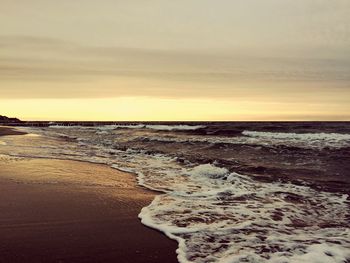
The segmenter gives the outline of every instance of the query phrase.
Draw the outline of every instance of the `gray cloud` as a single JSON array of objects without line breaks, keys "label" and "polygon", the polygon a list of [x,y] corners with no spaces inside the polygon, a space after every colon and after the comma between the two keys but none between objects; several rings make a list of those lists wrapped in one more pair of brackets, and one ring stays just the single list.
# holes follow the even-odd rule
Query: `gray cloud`
[{"label": "gray cloud", "polygon": [[223,0],[219,2],[211,0],[156,0],[144,1],[136,0],[124,1],[104,0],[98,1],[74,0],[49,1],[45,0],[22,1],[18,0],[3,0],[0,11],[0,98],[64,98],[134,96],[177,97],[204,97],[209,98],[226,97],[246,99],[304,100],[313,101],[336,100],[345,104],[350,96],[350,24],[349,18],[350,2],[346,0],[236,0]]},{"label": "gray cloud", "polygon": [[2,81],[47,81],[51,80],[58,81],[83,81],[103,76],[124,77],[138,77],[152,79],[159,79],[164,81],[227,83],[242,81],[336,81],[348,82],[350,78],[350,59],[344,58],[323,58],[288,56],[271,57],[260,54],[253,54],[249,52],[245,54],[232,52],[227,54],[208,52],[166,50],[84,46],[48,38],[25,37],[0,37],[0,75]]}]

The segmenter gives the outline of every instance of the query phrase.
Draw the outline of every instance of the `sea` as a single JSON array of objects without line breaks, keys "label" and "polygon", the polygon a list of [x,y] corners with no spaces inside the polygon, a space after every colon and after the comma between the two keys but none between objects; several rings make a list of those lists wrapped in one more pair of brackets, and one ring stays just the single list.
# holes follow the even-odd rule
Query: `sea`
[{"label": "sea", "polygon": [[133,173],[136,177],[139,185],[159,192],[151,204],[143,208],[139,215],[141,221],[144,225],[158,230],[178,242],[178,260],[182,263],[204,263],[267,262],[350,263],[350,122],[112,122],[108,123],[90,122],[48,122],[44,123],[28,123],[18,129],[28,132],[26,136],[6,136],[0,138],[0,156],[5,156],[66,159],[105,164],[116,169]]}]

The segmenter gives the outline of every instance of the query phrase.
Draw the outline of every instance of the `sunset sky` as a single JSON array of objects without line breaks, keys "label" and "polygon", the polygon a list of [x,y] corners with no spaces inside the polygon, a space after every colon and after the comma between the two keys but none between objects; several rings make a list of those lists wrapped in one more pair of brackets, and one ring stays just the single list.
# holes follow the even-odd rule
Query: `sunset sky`
[{"label": "sunset sky", "polygon": [[114,0],[2,0],[0,10],[0,114],[27,120],[350,120],[350,0],[187,0],[130,0],[126,1]]}]

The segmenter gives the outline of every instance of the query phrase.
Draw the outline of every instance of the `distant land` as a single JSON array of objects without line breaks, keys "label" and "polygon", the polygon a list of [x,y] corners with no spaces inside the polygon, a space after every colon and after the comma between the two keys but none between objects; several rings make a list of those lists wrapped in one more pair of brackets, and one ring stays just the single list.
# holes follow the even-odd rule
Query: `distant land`
[{"label": "distant land", "polygon": [[18,123],[22,121],[17,118],[12,118],[5,116],[0,115],[0,123]]}]

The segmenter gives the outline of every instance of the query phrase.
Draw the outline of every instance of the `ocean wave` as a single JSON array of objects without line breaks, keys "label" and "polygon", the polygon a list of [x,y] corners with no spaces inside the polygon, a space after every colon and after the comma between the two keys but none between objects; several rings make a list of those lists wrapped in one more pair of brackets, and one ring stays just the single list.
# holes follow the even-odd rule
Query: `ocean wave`
[{"label": "ocean wave", "polygon": [[208,177],[208,178],[223,179],[229,172],[226,168],[216,167],[215,165],[209,164],[204,164],[195,167],[187,173],[189,175],[195,177],[201,176]]},{"label": "ocean wave", "polygon": [[190,131],[197,130],[203,128],[207,127],[206,126],[200,125],[146,125],[146,128],[155,130],[164,131]]},{"label": "ocean wave", "polygon": [[59,129],[59,128],[68,129],[74,129],[78,128],[85,129],[96,129],[100,131],[105,131],[119,129],[147,129],[163,131],[191,131],[201,129],[206,127],[207,126],[199,125],[154,125],[138,124],[132,125],[134,124],[127,125],[129,124],[121,125],[117,124],[119,125],[104,125],[95,127],[93,126],[88,126],[66,125],[51,125],[48,127]]},{"label": "ocean wave", "polygon": [[192,135],[180,136],[146,135],[138,138],[145,140],[164,142],[171,142],[186,143],[193,142],[213,144],[238,144],[273,147],[274,146],[279,146],[294,147],[308,149],[321,149],[328,148],[335,149],[339,148],[350,147],[350,134],[338,134],[334,133],[330,134],[323,133],[311,134],[281,133],[243,131],[241,136],[230,137],[218,136]]},{"label": "ocean wave", "polygon": [[247,131],[243,131],[242,134],[246,136],[277,144],[284,144],[294,146],[301,146],[305,145],[311,148],[313,147],[318,148],[323,148],[327,147],[332,148],[350,147],[350,134],[328,133],[281,133],[269,132]]},{"label": "ocean wave", "polygon": [[56,125],[51,125],[47,126],[50,128],[59,129],[75,129],[79,128],[79,129],[94,128],[92,127],[85,126],[79,125],[60,125],[54,124]]},{"label": "ocean wave", "polygon": [[117,128],[136,129],[148,129],[162,131],[191,131],[203,128],[207,127],[206,126],[200,125],[146,125],[141,124],[137,125],[111,125]]},{"label": "ocean wave", "polygon": [[350,231],[347,227],[347,195],[338,195],[322,192],[318,192],[307,187],[278,183],[260,183],[252,180],[246,176],[235,173],[230,173],[225,169],[209,164],[205,164],[189,169],[186,174],[190,176],[191,180],[182,184],[182,190],[167,192],[167,194],[156,197],[150,206],[143,208],[139,216],[144,224],[161,231],[171,238],[179,242],[178,256],[180,263],[229,262],[233,263],[244,262],[343,262],[350,257]]},{"label": "ocean wave", "polygon": [[139,124],[137,125],[108,125],[99,127],[100,130],[108,130],[121,128],[122,129],[140,129],[145,128],[145,125]]},{"label": "ocean wave", "polygon": [[243,131],[242,134],[251,137],[265,138],[282,139],[291,139],[308,141],[317,140],[337,141],[350,141],[350,134],[328,133],[283,133],[269,132],[247,131]]}]

